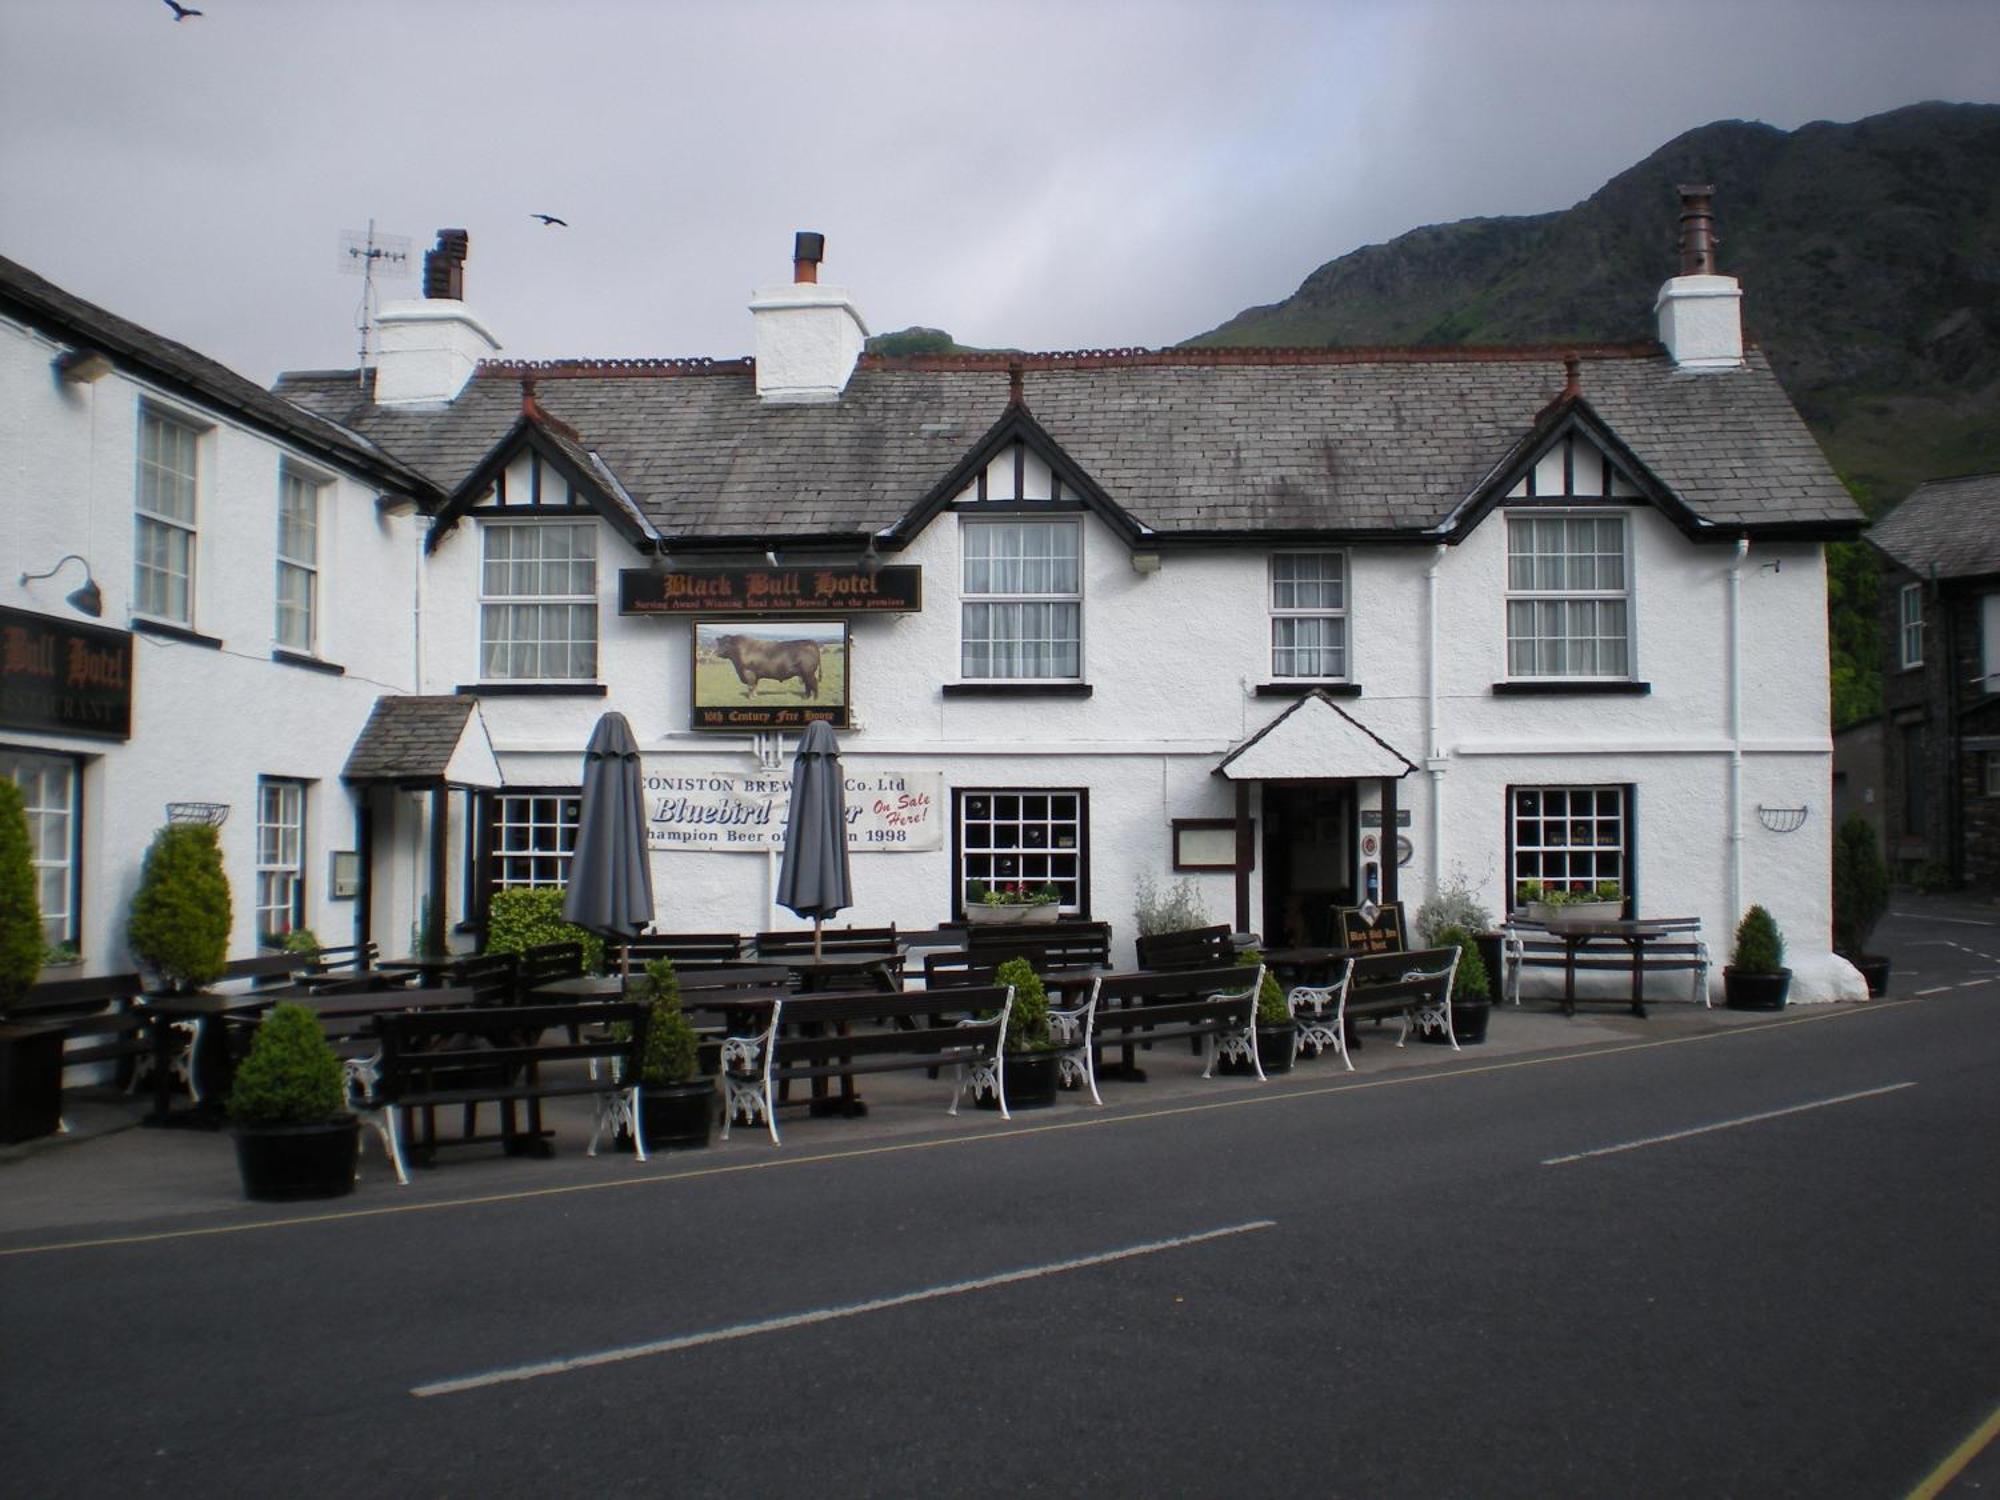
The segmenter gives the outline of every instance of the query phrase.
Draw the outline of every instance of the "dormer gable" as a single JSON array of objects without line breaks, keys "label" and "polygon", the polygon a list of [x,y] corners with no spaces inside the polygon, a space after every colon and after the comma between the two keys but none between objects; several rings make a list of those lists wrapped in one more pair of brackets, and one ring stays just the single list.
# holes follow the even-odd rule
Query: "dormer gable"
[{"label": "dormer gable", "polygon": [[1110,497],[1031,414],[1018,395],[1018,387],[1005,412],[946,475],[885,534],[902,542],[910,541],[943,511],[976,512],[1085,511],[1098,517],[1128,546],[1136,548],[1153,533]]},{"label": "dormer gable", "polygon": [[530,385],[524,392],[522,414],[452,492],[438,514],[425,546],[431,552],[467,514],[597,514],[639,552],[657,551],[660,536],[615,473],[575,429],[541,409]]},{"label": "dormer gable", "polygon": [[1580,393],[1569,388],[1540,414],[1534,424],[1484,476],[1446,525],[1447,541],[1461,541],[1497,506],[1559,505],[1566,507],[1652,505],[1688,536],[1716,535],[1716,530],[1649,469]]}]

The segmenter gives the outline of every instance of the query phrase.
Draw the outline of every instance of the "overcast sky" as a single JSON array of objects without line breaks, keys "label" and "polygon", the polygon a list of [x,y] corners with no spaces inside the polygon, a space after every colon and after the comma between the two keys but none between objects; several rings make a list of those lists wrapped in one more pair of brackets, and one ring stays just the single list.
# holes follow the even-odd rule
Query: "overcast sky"
[{"label": "overcast sky", "polygon": [[[2000,4],[1992,0],[1140,0],[820,0],[198,0],[205,15],[176,24],[163,0],[0,0],[0,251],[66,288],[268,383],[280,369],[352,367],[361,281],[339,274],[342,234],[375,225],[410,242],[412,272],[440,226],[468,229],[467,300],[517,358],[747,354],[751,289],[788,280],[794,229],[827,235],[823,280],[849,288],[872,331],[939,326],[967,344],[1045,349],[1170,344],[1288,294],[1321,262],[1430,222],[1565,208],[1681,132],[1719,118],[1846,121],[1921,100],[2000,101]],[[415,278],[383,284],[384,298],[418,295]]]}]

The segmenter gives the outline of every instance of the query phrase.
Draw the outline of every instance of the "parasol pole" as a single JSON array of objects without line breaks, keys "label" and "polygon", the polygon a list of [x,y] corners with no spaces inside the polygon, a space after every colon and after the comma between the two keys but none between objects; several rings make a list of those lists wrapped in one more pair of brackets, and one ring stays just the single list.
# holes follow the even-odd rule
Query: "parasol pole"
[{"label": "parasol pole", "polygon": [[821,956],[822,933],[824,919],[823,915],[816,914],[814,918],[814,946],[813,955],[816,960]]}]

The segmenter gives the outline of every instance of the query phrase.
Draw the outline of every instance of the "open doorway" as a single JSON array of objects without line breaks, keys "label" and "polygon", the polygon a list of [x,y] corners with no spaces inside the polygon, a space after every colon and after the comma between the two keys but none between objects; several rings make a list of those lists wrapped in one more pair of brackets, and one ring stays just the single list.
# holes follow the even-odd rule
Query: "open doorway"
[{"label": "open doorway", "polygon": [[1335,907],[1355,904],[1357,884],[1356,793],[1353,781],[1268,782],[1263,783],[1263,897],[1262,932],[1270,945],[1325,945],[1333,942],[1333,914]]}]

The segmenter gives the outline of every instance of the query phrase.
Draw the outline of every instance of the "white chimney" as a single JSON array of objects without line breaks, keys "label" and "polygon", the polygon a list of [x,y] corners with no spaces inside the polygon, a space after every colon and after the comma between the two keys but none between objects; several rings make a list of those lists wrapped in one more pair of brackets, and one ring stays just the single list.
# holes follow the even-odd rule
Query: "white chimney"
[{"label": "white chimney", "polygon": [[1658,295],[1655,308],[1659,338],[1678,367],[1693,370],[1734,369],[1744,364],[1740,285],[1735,278],[1715,273],[1715,245],[1720,241],[1714,233],[1711,186],[1681,186],[1680,274],[1666,281]]},{"label": "white chimney", "polygon": [[387,303],[377,316],[378,346],[374,398],[377,405],[443,404],[455,400],[480,360],[498,353],[501,344],[463,301],[463,266],[470,240],[465,230],[440,230],[435,247],[425,255],[424,299]]},{"label": "white chimney", "polygon": [[825,248],[823,235],[802,230],[795,236],[794,281],[787,286],[757,290],[750,305],[755,321],[756,390],[761,399],[775,403],[832,402],[840,396],[865,346],[869,331],[844,289],[817,284],[817,269]]}]

